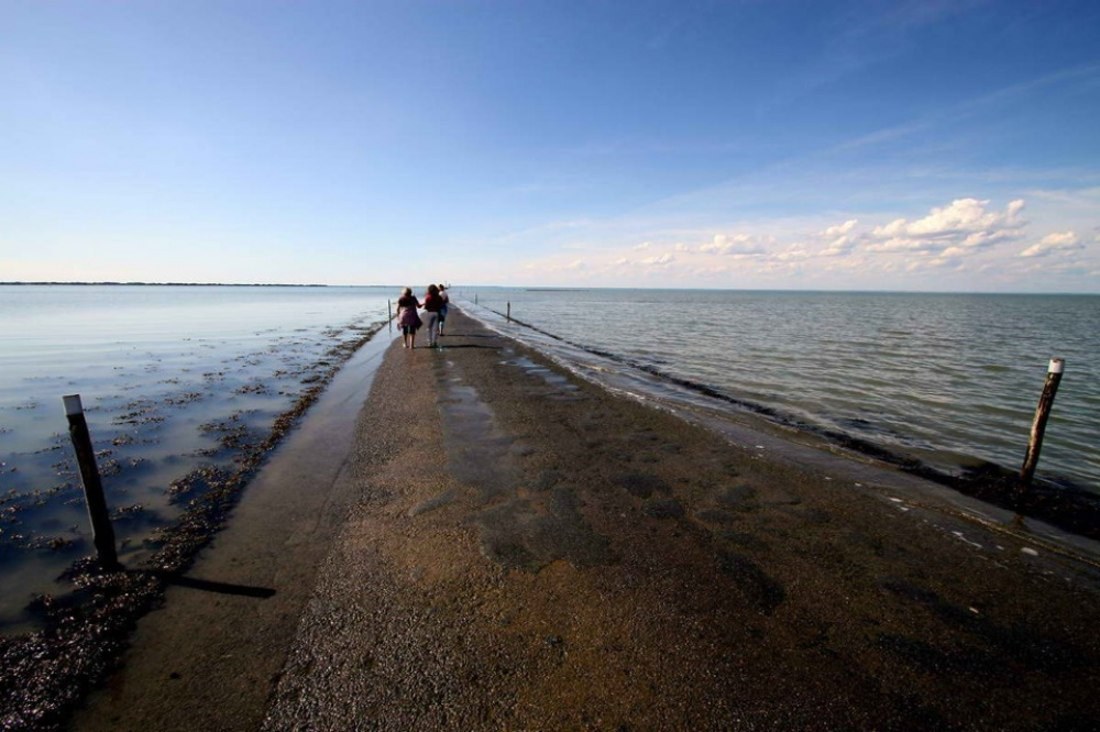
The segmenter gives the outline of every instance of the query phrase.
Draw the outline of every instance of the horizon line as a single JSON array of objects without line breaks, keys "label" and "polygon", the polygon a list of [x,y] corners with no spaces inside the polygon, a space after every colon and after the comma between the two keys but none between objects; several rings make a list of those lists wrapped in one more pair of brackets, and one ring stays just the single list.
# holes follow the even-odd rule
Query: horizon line
[{"label": "horizon line", "polygon": [[[785,288],[704,287],[668,287],[607,285],[603,286],[539,285],[466,284],[462,285],[447,285],[448,289],[481,287],[530,291],[644,290],[746,292],[895,294],[976,295],[1067,296],[1100,296],[1099,292],[1062,292],[1040,291],[1032,292],[985,290],[914,290],[858,289]],[[195,282],[118,281],[0,281],[0,286],[69,286],[198,287],[311,288],[382,288],[389,287],[400,288],[406,285],[382,284],[271,283]]]}]

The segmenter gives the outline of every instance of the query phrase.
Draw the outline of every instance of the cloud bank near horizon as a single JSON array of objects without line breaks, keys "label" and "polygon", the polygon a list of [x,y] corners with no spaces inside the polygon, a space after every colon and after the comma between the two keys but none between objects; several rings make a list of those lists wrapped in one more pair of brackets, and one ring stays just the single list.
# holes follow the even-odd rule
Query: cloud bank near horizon
[{"label": "cloud bank near horizon", "polygon": [[[1085,288],[1100,275],[1100,225],[1088,231],[1045,231],[1028,219],[1025,199],[1013,199],[999,208],[989,199],[959,198],[909,218],[858,217],[816,226],[812,218],[800,222],[778,221],[774,231],[735,229],[714,232],[701,230],[673,239],[657,239],[611,247],[580,244],[565,245],[558,254],[525,262],[523,282],[558,281],[565,284],[656,286],[671,282],[702,287],[774,288],[863,289],[999,291],[1059,291],[1071,280]],[[1100,190],[1087,195],[1100,205]]]}]

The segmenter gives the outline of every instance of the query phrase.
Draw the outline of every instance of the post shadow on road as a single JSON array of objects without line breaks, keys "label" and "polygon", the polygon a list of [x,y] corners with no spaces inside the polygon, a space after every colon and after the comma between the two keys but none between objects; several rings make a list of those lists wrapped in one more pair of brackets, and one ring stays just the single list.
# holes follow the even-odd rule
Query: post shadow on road
[{"label": "post shadow on road", "polygon": [[277,590],[269,588],[251,586],[183,576],[169,572],[153,570],[125,570],[126,572],[136,574],[145,574],[154,576],[167,584],[215,593],[267,599],[275,595]]}]

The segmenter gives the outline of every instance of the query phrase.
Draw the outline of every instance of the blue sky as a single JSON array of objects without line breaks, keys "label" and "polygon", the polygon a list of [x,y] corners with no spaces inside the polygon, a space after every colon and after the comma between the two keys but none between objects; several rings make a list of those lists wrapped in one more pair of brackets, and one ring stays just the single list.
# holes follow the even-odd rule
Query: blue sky
[{"label": "blue sky", "polygon": [[53,2],[0,0],[0,280],[105,280],[407,284],[443,281],[466,284],[1055,292],[1100,292],[1100,2],[598,2],[345,2],[265,0],[257,2]]}]

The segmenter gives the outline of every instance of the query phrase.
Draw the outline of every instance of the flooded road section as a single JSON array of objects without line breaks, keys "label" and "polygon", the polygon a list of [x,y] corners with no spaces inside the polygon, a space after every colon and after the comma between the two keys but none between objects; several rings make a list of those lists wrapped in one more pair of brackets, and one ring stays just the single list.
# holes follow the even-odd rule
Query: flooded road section
[{"label": "flooded road section", "polygon": [[[528,481],[518,464],[535,452],[535,447],[503,432],[497,425],[492,409],[481,399],[476,388],[463,382],[453,361],[440,361],[435,366],[449,470],[457,480],[475,487],[480,495],[476,510],[466,520],[478,530],[483,555],[507,568],[520,568],[535,571],[556,560],[566,560],[577,567],[605,563],[608,559],[608,542],[588,525],[578,510],[580,487],[566,479],[560,471],[544,470]],[[531,389],[533,399],[583,400],[576,386],[560,375],[505,348],[503,364],[522,370],[527,375],[542,382]],[[431,500],[429,504],[453,498],[452,492]]]},{"label": "flooded road section", "polygon": [[[56,624],[29,636],[0,639],[0,729],[57,729],[82,697],[113,670],[109,691],[100,694],[95,712],[67,725],[79,729],[231,729],[220,720],[207,726],[200,722],[222,705],[237,719],[261,715],[267,680],[276,672],[315,566],[342,520],[350,489],[342,478],[353,443],[355,422],[391,336],[381,329],[365,345],[347,353],[345,362],[299,411],[309,410],[309,418],[299,422],[300,413],[288,416],[280,434],[268,438],[264,452],[210,503],[192,503],[186,521],[172,527],[167,543],[149,567],[129,565],[124,573],[101,574],[88,570],[73,601],[55,603]],[[185,689],[201,700],[192,706],[172,706]],[[179,727],[164,720],[174,711],[180,713]],[[123,652],[131,642],[135,648],[123,658]],[[132,723],[118,722],[123,712]],[[160,611],[141,618],[153,606]],[[214,546],[198,555],[213,540]]]}]

